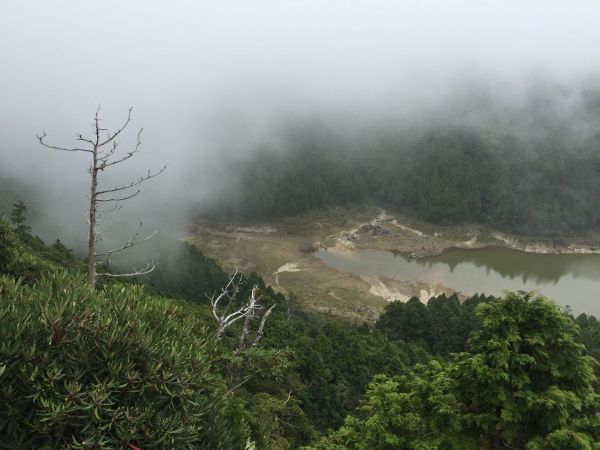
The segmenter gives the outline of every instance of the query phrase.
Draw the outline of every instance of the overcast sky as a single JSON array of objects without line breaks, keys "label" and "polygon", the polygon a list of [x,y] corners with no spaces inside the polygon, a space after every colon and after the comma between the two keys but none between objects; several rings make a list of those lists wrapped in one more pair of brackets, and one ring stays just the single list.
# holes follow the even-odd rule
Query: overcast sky
[{"label": "overcast sky", "polygon": [[[45,129],[49,141],[67,145],[77,132],[87,132],[97,104],[101,103],[106,126],[118,126],[130,105],[134,106],[134,127],[145,127],[143,153],[125,171],[137,175],[139,169],[167,164],[169,168],[153,189],[168,197],[185,183],[187,196],[202,197],[219,178],[218,157],[222,152],[243,152],[269,132],[274,123],[289,114],[370,114],[401,109],[405,111],[439,101],[466,79],[490,84],[491,89],[518,89],[522,82],[543,75],[563,82],[597,74],[600,67],[600,1],[521,1],[509,0],[321,1],[178,1],[124,0],[118,1],[2,0],[0,19],[0,172],[26,176],[50,191],[79,194],[85,186],[86,155],[44,152],[36,143],[35,134]],[[72,205],[69,210],[60,214],[70,221]]]}]

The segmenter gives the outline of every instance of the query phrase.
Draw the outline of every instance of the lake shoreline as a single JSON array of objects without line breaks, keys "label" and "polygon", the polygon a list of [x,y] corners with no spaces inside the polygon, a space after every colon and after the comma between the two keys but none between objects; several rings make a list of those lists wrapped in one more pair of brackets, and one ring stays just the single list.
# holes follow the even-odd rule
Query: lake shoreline
[{"label": "lake shoreline", "polygon": [[[527,253],[540,254],[600,254],[600,236],[593,233],[587,236],[559,237],[552,239],[552,243],[548,243],[548,238],[516,235],[495,230],[481,225],[444,227],[423,223],[417,224],[404,222],[409,221],[414,222],[414,219],[404,217],[401,224],[398,217],[392,216],[383,208],[380,213],[369,221],[359,224],[348,230],[341,230],[329,247],[320,242],[315,243],[316,248],[343,249],[377,249],[400,253],[413,258],[421,258],[438,255],[452,248],[469,249],[478,249],[490,247],[502,247]],[[430,231],[436,228],[442,229],[446,231]],[[422,228],[426,227],[430,230],[426,231]]]},{"label": "lake shoreline", "polygon": [[[312,311],[341,318],[354,323],[373,322],[390,300],[415,296],[422,298],[442,292],[455,291],[440,283],[425,280],[399,281],[386,276],[378,278],[338,271],[325,265],[314,253],[319,250],[347,252],[352,250],[371,249],[388,251],[419,260],[443,254],[453,249],[478,250],[495,247],[536,254],[571,254],[600,253],[600,238],[592,233],[586,236],[552,241],[511,235],[475,225],[442,226],[423,222],[395,211],[387,211],[373,205],[359,205],[351,207],[336,207],[270,221],[228,221],[198,220],[191,223],[184,239],[200,248],[206,255],[215,259],[227,270],[255,271],[276,290],[287,295],[295,294],[300,305]],[[472,292],[463,289],[458,295],[467,296]]]},{"label": "lake shoreline", "polygon": [[563,307],[571,306],[575,312],[590,312],[596,315],[600,314],[600,254],[550,254],[528,253],[500,246],[471,249],[451,248],[439,255],[426,258],[414,258],[380,249],[346,249],[320,250],[313,255],[329,267],[358,277],[370,285],[370,292],[388,301],[405,301],[415,296],[425,304],[431,298],[442,294],[449,295],[456,293],[460,300],[479,294],[502,296],[505,290],[520,291],[535,291],[554,300]]}]

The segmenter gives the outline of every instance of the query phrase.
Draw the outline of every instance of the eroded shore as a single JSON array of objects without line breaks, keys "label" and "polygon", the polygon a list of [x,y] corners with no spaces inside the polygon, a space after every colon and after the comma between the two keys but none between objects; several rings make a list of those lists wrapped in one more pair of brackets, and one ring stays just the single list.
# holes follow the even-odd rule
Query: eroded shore
[{"label": "eroded shore", "polygon": [[[376,249],[397,252],[416,258],[420,258],[439,254],[450,248],[480,248],[490,246],[499,246],[532,253],[600,253],[600,237],[592,235],[576,238],[552,241],[506,234],[479,226],[438,226],[417,221],[403,215],[372,207],[368,208],[338,208],[328,211],[317,212],[272,223],[255,224],[223,222],[203,222],[192,225],[187,238],[228,269],[237,267],[245,271],[256,271],[277,289],[289,295],[293,294],[304,307],[327,314],[340,316],[353,321],[374,321],[387,302],[395,300],[405,301],[415,295],[423,301],[442,293],[450,294],[454,292],[452,288],[423,280],[418,281],[339,272],[325,265],[313,255],[314,251],[326,249],[333,252],[349,252],[359,249]],[[472,293],[457,292],[463,297]]]}]

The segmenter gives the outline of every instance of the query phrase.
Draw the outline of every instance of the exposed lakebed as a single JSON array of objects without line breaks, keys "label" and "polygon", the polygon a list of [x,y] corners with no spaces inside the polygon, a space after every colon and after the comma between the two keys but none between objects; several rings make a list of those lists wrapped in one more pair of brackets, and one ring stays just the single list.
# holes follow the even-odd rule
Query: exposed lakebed
[{"label": "exposed lakebed", "polygon": [[505,290],[535,290],[564,306],[569,305],[576,315],[583,312],[600,316],[600,254],[535,254],[499,247],[486,247],[478,249],[466,249],[452,248],[438,255],[421,258],[411,258],[402,254],[387,251],[367,249],[338,251],[332,250],[319,250],[313,254],[325,264],[336,270],[362,276],[371,276],[391,279],[402,282],[420,282],[432,286],[444,286],[465,295],[480,293],[499,295]]}]

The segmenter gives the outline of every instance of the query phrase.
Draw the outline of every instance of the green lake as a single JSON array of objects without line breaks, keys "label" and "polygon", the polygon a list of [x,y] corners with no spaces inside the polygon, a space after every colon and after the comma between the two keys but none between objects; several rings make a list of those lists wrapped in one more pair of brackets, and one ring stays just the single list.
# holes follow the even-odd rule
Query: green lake
[{"label": "green lake", "polygon": [[416,259],[399,254],[380,250],[359,250],[343,252],[335,252],[324,250],[319,251],[313,254],[330,267],[340,271],[361,275],[367,275],[392,278],[399,281],[421,281],[433,285],[440,284],[466,295],[481,293],[501,295],[504,290],[519,290],[536,291],[554,300],[562,306],[569,306],[575,315],[583,312],[600,316],[600,254],[534,254],[498,247],[490,247],[479,249],[451,249],[439,255]]}]

